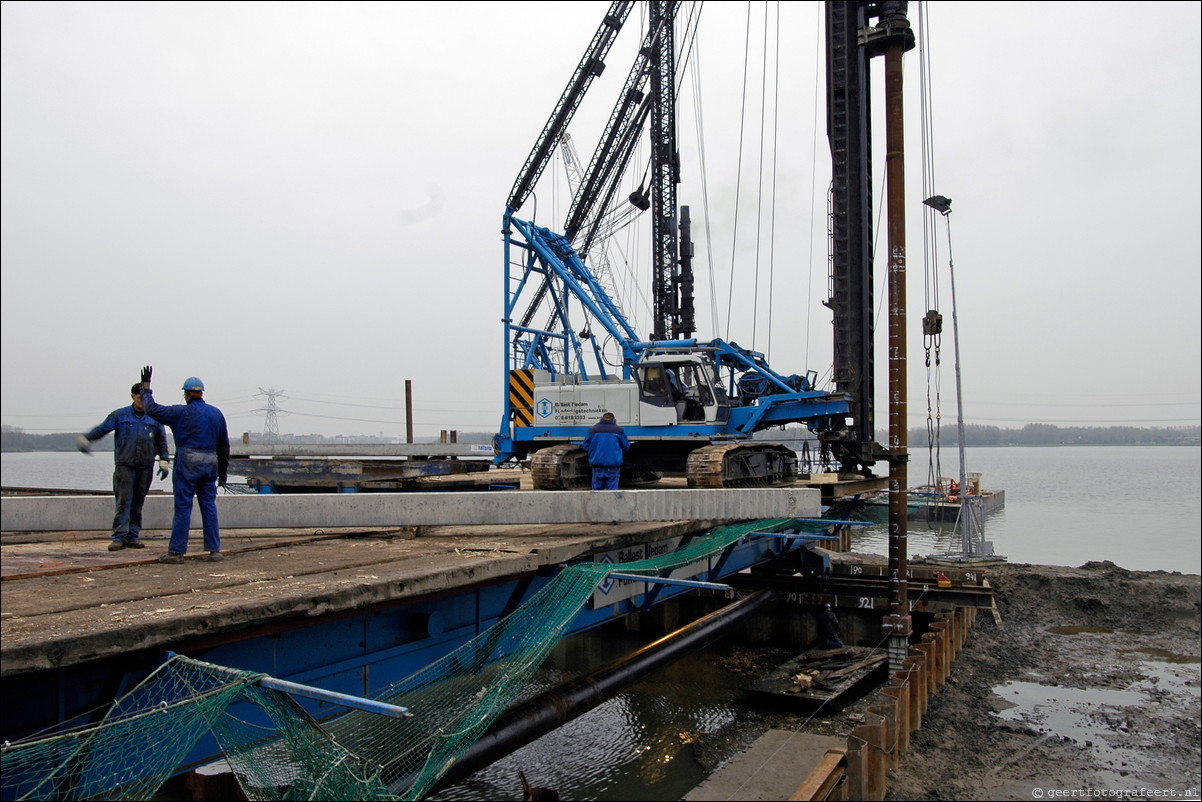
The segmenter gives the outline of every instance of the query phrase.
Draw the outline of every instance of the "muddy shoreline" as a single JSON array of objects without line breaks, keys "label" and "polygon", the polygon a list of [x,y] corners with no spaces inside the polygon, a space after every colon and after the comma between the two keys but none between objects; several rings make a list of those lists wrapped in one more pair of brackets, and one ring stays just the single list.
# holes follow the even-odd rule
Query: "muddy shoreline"
[{"label": "muddy shoreline", "polygon": [[[1135,572],[1105,561],[1072,567],[1014,564],[990,567],[987,572],[1002,619],[999,627],[989,615],[979,615],[944,687],[937,693],[896,770],[888,771],[886,800],[964,799],[975,800],[1050,798],[1060,794],[1103,798],[1124,791],[1177,799],[1197,798],[1202,775],[1202,720],[1199,674],[1202,663],[1202,577],[1171,572]],[[812,717],[754,708],[723,732],[708,734],[694,754],[706,769],[715,770],[727,756],[773,727],[841,737],[849,733],[868,702],[863,701],[828,717]],[[740,648],[721,658],[726,665],[752,677],[793,655],[785,650]]]}]

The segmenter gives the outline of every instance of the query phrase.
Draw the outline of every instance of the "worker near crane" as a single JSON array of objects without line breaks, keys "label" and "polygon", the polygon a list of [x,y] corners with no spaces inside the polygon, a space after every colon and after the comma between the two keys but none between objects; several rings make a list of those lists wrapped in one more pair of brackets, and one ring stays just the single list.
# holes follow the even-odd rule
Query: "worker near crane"
[{"label": "worker near crane", "polygon": [[631,446],[622,426],[617,424],[614,414],[608,411],[602,414],[601,420],[589,429],[583,444],[592,470],[592,490],[618,490],[620,469],[624,459],[624,454]]},{"label": "worker near crane", "polygon": [[112,528],[112,541],[108,547],[109,551],[145,548],[139,537],[142,526],[142,508],[153,478],[155,458],[157,454],[159,466],[159,478],[164,479],[168,476],[169,456],[164,427],[146,414],[140,396],[140,383],[131,387],[132,405],[112,411],[104,421],[76,440],[80,452],[90,453],[90,444],[110,432],[115,432],[113,486],[115,501],[115,512]]},{"label": "worker near crane", "polygon": [[158,557],[161,563],[182,563],[187,549],[194,498],[198,501],[202,518],[204,548],[208,551],[210,561],[222,560],[216,501],[217,487],[226,485],[230,448],[226,419],[217,407],[204,403],[204,382],[193,376],[183,382],[185,405],[161,405],[155,402],[150,387],[152,368],[148,365],[142,369],[141,400],[147,414],[159,422],[171,426],[176,448],[176,468],[174,474],[174,516],[168,552]]},{"label": "worker near crane", "polygon": [[827,649],[842,648],[843,646],[839,622],[829,603],[824,603],[819,613],[819,627],[820,637]]}]

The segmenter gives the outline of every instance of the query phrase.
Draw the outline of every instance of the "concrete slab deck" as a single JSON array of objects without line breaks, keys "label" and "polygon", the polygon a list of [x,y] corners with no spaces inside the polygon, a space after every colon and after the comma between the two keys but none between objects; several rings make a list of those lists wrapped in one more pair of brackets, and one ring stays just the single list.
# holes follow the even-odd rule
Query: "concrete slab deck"
[{"label": "concrete slab deck", "polygon": [[713,775],[684,797],[685,802],[701,802],[707,800],[740,800],[744,802],[759,800],[786,800],[791,798],[829,749],[846,748],[846,738],[841,738],[801,733],[785,730],[769,730],[744,751],[719,768]]},{"label": "concrete slab deck", "polygon": [[675,521],[655,523],[418,527],[251,529],[222,532],[223,562],[208,562],[195,532],[185,564],[159,564],[156,559],[167,550],[168,530],[143,530],[144,549],[109,552],[110,534],[107,530],[43,533],[5,533],[0,544],[0,677],[23,674],[206,637],[225,638],[241,630],[299,626],[320,616],[350,612],[523,576],[591,554],[707,530],[718,521]]}]

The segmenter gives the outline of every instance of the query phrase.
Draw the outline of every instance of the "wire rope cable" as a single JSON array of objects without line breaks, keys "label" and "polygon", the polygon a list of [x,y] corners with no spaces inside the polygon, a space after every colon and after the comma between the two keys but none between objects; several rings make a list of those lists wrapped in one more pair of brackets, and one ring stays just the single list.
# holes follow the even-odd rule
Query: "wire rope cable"
[{"label": "wire rope cable", "polygon": [[724,337],[729,340],[733,299],[735,266],[742,177],[742,159],[746,119],[746,103],[748,83],[749,51],[751,17],[749,4],[746,20],[744,48],[743,74],[736,169],[734,218],[732,229],[731,258],[729,283],[727,301],[727,313]]},{"label": "wire rope cable", "polygon": [[754,242],[751,343],[752,350],[756,350],[758,329],[761,258],[761,242],[764,196],[764,180],[765,116],[767,112],[766,94],[767,88],[767,64],[768,16],[765,11],[763,26],[762,54],[760,68],[761,75],[760,96],[760,116],[758,132],[758,159],[756,179],[756,208]]},{"label": "wire rope cable", "polygon": [[[928,316],[923,326],[927,413],[926,426],[928,453],[927,482],[933,491],[943,491],[941,456],[941,320],[938,316],[939,301],[939,284],[937,268],[939,261],[938,238],[936,234],[937,212],[924,203],[922,208],[923,218],[924,294]],[[918,4],[918,42],[920,97],[921,169],[923,198],[931,198],[935,191],[933,121],[929,31],[926,1]],[[942,500],[934,492],[927,498],[930,505]],[[942,530],[942,517],[934,527],[928,514],[928,527]]]},{"label": "wire rope cable", "polygon": [[693,107],[696,124],[694,128],[698,158],[702,200],[702,223],[706,246],[705,250],[709,291],[711,330],[716,334],[719,330],[719,309],[717,303],[716,268],[714,256],[707,167],[702,94],[701,66],[702,60],[700,40],[696,40],[690,49],[692,56],[687,73],[690,78],[693,89]]},{"label": "wire rope cable", "polygon": [[771,199],[771,208],[769,226],[769,283],[767,341],[765,352],[767,359],[771,363],[771,356],[774,318],[773,311],[775,280],[775,263],[776,217],[778,196],[777,192],[779,163],[778,158],[780,105],[779,101],[780,79],[780,6],[778,1],[775,5],[776,13],[775,40],[774,44],[773,109]]}]

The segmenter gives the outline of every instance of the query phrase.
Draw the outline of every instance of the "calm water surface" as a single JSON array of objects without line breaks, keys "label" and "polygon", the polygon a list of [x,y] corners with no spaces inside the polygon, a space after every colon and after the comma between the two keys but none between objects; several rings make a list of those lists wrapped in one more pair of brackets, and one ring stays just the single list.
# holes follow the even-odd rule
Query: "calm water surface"
[{"label": "calm water surface", "polygon": [[[82,490],[112,491],[113,455],[111,451],[97,451],[87,454],[76,451],[65,452],[0,453],[0,483],[5,487],[27,487]],[[171,491],[171,476],[164,480],[157,479],[157,473],[152,481],[151,490]],[[245,478],[230,474],[229,479],[230,484],[244,483]]]},{"label": "calm water surface", "polygon": [[[531,784],[555,788],[565,800],[678,800],[707,778],[692,755],[694,741],[701,732],[717,732],[734,721],[743,705],[742,694],[748,679],[714,665],[710,649],[683,657],[624,692],[561,727],[479,771],[460,784],[442,789],[427,798],[436,801],[521,799],[522,787],[517,773],[522,770]],[[574,636],[560,643],[537,674],[529,693],[550,688],[644,645],[651,636],[608,629]]]},{"label": "calm water surface", "polygon": [[[1159,570],[1202,573],[1199,532],[1202,527],[1202,447],[1056,447],[1034,448],[1001,447],[967,449],[966,470],[981,473],[982,488],[1005,490],[1005,508],[986,517],[984,538],[993,542],[995,551],[1010,562],[1078,566],[1090,561],[1109,560],[1129,570]],[[959,536],[951,540],[951,525],[909,521],[908,554],[918,556],[959,549]],[[861,530],[854,539],[856,550],[888,554],[888,528],[882,524]],[[928,451],[912,450],[909,472],[911,486],[927,482]],[[942,476],[957,476],[960,471],[956,451],[944,449],[941,461]]]}]

